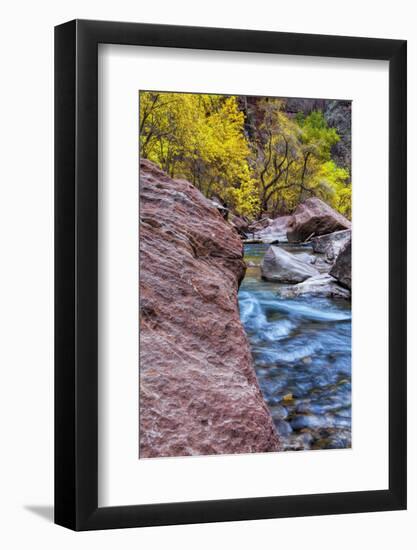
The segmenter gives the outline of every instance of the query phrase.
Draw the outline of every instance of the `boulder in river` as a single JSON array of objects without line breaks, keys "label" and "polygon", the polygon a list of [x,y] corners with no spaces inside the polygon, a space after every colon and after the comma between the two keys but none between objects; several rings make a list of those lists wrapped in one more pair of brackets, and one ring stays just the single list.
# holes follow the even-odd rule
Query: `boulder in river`
[{"label": "boulder in river", "polygon": [[351,239],[349,239],[340,252],[337,258],[335,263],[329,273],[338,280],[340,284],[349,289],[351,289]]},{"label": "boulder in river", "polygon": [[280,247],[271,245],[268,249],[263,258],[261,264],[261,273],[263,278],[269,281],[284,283],[299,283],[315,275],[319,274],[318,270],[313,266],[305,261],[298,259],[296,255],[288,252]]},{"label": "boulder in river", "polygon": [[336,279],[330,275],[326,274],[321,274],[309,278],[298,284],[285,287],[280,290],[280,294],[282,297],[289,298],[306,295],[310,295],[334,298],[350,299],[351,294],[349,290],[339,285]]},{"label": "boulder in river", "polygon": [[249,226],[248,238],[258,242],[269,243],[282,243],[287,242],[287,232],[288,226],[293,216],[281,216],[274,219],[264,218],[254,223]]},{"label": "boulder in river", "polygon": [[314,254],[310,255],[310,259],[309,263],[310,263],[321,273],[328,273],[332,266],[332,262],[328,261],[324,255]]},{"label": "boulder in river", "polygon": [[324,202],[316,197],[312,197],[297,206],[291,219],[287,233],[288,242],[303,242],[313,237],[351,228],[351,222]]},{"label": "boulder in river", "polygon": [[140,371],[139,453],[141,458],[166,456],[228,454],[281,450],[281,444],[257,382],[248,341],[240,320],[237,299],[238,288],[245,271],[242,242],[237,233],[223,218],[218,209],[189,182],[172,179],[148,160],[140,160]]},{"label": "boulder in river", "polygon": [[351,237],[351,229],[338,231],[332,233],[320,236],[314,237],[311,240],[312,247],[314,252],[324,254],[327,261],[333,263],[336,259],[340,251]]}]

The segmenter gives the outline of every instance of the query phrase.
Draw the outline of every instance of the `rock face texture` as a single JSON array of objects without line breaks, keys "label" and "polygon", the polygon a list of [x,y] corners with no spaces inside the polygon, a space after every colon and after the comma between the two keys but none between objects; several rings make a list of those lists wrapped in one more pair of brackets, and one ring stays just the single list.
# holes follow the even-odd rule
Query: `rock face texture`
[{"label": "rock face texture", "polygon": [[319,253],[325,254],[326,259],[330,262],[334,262],[341,250],[344,246],[351,238],[351,230],[345,230],[341,231],[337,231],[333,233],[312,238],[311,240],[312,246],[314,252]]},{"label": "rock face texture", "polygon": [[249,231],[247,233],[248,237],[266,243],[287,242],[287,232],[289,224],[292,220],[292,216],[281,216],[274,219],[265,219],[253,224],[249,227]]},{"label": "rock face texture", "polygon": [[351,228],[351,222],[344,217],[318,198],[313,197],[298,205],[293,215],[287,231],[287,237],[289,242],[302,242],[309,238]]},{"label": "rock face texture", "polygon": [[247,236],[249,226],[248,221],[244,218],[236,215],[230,214],[229,215],[228,220],[229,222],[243,238],[246,238]]},{"label": "rock face texture", "polygon": [[342,249],[339,254],[334,265],[330,271],[330,275],[331,275],[337,279],[341,285],[351,290],[351,238]]},{"label": "rock face texture", "polygon": [[281,289],[280,295],[287,298],[308,295],[320,296],[332,298],[337,298],[350,299],[350,291],[339,285],[336,279],[330,275],[326,274],[320,274],[320,275],[308,278],[304,282]]},{"label": "rock face texture", "polygon": [[241,241],[237,233],[223,218],[216,208],[189,182],[172,179],[150,162],[142,159],[140,177],[140,389],[139,458],[169,456],[226,454],[274,451],[280,450],[280,444],[269,412],[261,394],[253,367],[249,345],[239,318],[237,290],[245,271]]},{"label": "rock face texture", "polygon": [[294,255],[277,246],[270,246],[264,256],[261,265],[261,273],[263,278],[270,281],[293,284],[294,283],[299,283],[311,277],[319,274],[319,271],[309,263],[299,259]]}]

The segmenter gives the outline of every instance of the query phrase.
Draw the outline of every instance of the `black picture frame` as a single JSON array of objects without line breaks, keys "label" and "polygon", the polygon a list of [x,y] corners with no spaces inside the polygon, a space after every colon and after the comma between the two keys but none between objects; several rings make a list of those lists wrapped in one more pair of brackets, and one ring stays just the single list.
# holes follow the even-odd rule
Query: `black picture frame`
[{"label": "black picture frame", "polygon": [[[76,530],[87,530],[177,524],[394,510],[406,509],[406,111],[406,41],[212,28],[206,28],[79,20],[75,20],[55,27],[55,523]],[[105,43],[213,50],[219,50],[378,60],[389,61],[389,476],[389,489],[383,490],[175,503],[110,507],[98,507],[98,313],[98,45]]]}]

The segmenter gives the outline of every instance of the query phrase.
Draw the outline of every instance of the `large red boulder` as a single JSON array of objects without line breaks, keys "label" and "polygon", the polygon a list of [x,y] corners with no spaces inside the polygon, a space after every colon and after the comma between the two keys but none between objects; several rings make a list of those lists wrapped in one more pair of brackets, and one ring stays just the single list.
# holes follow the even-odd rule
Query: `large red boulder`
[{"label": "large red boulder", "polygon": [[341,214],[337,212],[320,199],[313,197],[298,205],[289,224],[287,232],[287,237],[289,242],[302,242],[313,237],[351,228],[351,222]]},{"label": "large red boulder", "polygon": [[280,450],[280,444],[270,415],[259,388],[253,366],[249,345],[239,317],[237,290],[245,272],[241,239],[213,205],[190,182],[172,179],[150,162],[142,159],[140,178],[140,371],[139,452],[141,458],[166,456],[228,454]]}]

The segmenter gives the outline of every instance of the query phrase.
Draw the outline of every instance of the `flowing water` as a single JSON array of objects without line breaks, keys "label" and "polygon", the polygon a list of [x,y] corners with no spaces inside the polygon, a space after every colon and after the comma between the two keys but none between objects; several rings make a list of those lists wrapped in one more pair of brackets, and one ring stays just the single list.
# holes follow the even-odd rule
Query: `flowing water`
[{"label": "flowing water", "polygon": [[[259,264],[269,245],[263,244],[245,244],[245,260],[254,266],[248,268],[239,291],[240,316],[250,342],[257,376],[264,398],[270,410],[277,430],[286,450],[320,449],[327,448],[345,448],[351,446],[351,309],[349,301],[310,296],[291,298],[281,298],[278,293],[280,284],[262,281]],[[311,254],[311,248],[304,246],[281,245],[289,251],[299,255]]]}]

